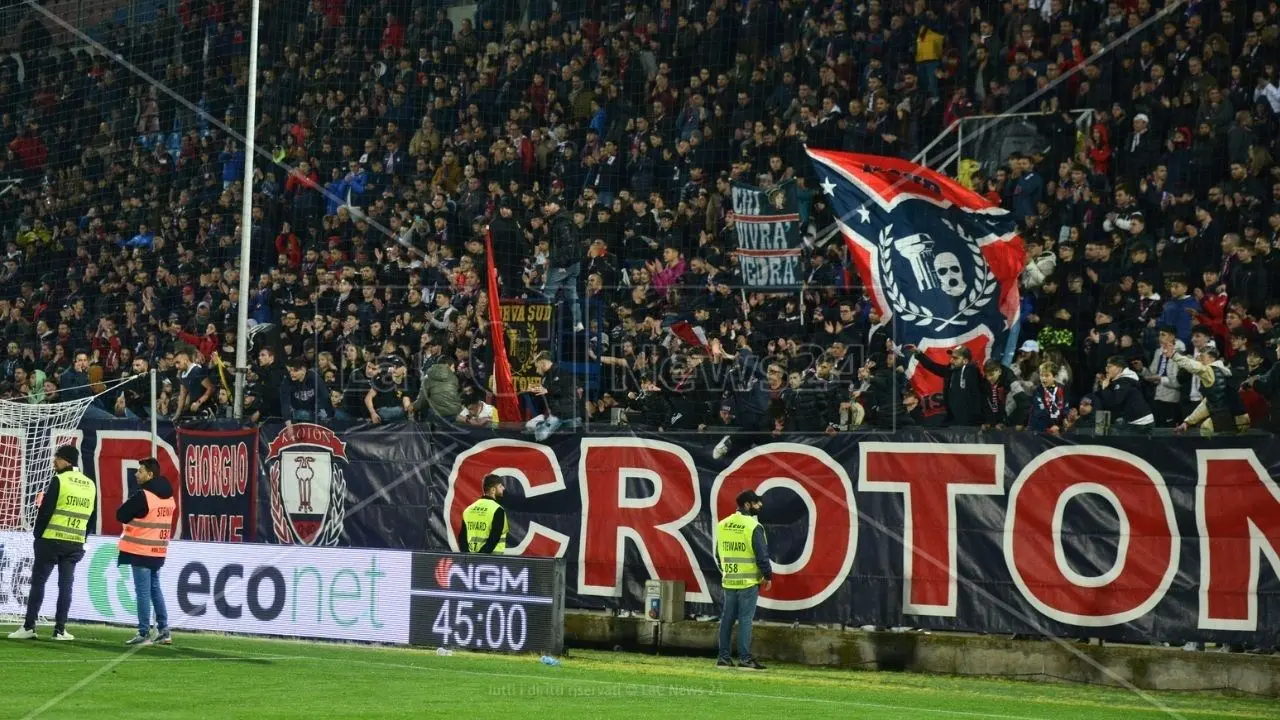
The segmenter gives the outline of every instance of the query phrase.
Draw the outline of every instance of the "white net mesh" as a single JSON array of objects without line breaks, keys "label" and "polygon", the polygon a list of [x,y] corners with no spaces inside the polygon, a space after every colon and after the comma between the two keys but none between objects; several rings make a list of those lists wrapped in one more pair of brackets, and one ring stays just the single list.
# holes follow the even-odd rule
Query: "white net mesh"
[{"label": "white net mesh", "polygon": [[0,400],[0,530],[29,530],[33,528],[37,509],[36,498],[48,485],[53,473],[52,460],[57,446],[74,442],[74,434],[94,396],[68,402],[36,405]]},{"label": "white net mesh", "polygon": [[0,400],[0,622],[20,617],[24,614],[33,556],[32,535],[38,506],[37,498],[48,486],[53,474],[53,459],[56,448],[66,444],[77,444],[77,430],[88,408],[97,395],[66,402],[49,404],[29,404]]}]

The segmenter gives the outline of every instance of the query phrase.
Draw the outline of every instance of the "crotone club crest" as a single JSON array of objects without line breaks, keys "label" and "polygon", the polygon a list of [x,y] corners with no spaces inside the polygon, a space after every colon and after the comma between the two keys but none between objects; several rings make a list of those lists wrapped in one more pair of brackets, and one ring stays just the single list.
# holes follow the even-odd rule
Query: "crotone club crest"
[{"label": "crotone club crest", "polygon": [[270,472],[270,496],[273,527],[279,543],[324,546],[337,546],[342,534],[346,495],[345,468],[348,462],[345,443],[326,427],[307,423],[295,423],[284,428],[270,444],[267,462]]}]

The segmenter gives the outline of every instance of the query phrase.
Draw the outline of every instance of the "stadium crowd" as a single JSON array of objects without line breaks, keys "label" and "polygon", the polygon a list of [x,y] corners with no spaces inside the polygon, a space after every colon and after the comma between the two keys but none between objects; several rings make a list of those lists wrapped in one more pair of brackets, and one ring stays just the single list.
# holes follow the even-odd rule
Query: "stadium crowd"
[{"label": "stadium crowd", "polygon": [[[528,1],[520,18],[508,2],[485,0],[456,26],[440,2],[387,0],[263,3],[253,189],[251,296],[236,293],[244,151],[226,129],[243,127],[247,88],[247,3],[187,0],[146,25],[104,27],[94,53],[52,43],[48,20],[35,9],[19,19],[21,61],[0,61],[0,177],[21,180],[0,197],[4,259],[0,272],[0,390],[6,399],[39,404],[88,396],[105,382],[158,368],[163,378],[159,412],[176,419],[227,413],[238,303],[245,300],[256,335],[248,411],[254,419],[497,422],[491,402],[484,235],[490,229],[504,297],[558,300],[561,320],[534,364],[543,379],[524,401],[528,416],[629,422],[642,428],[828,432],[919,423],[1081,432],[1104,409],[1118,428],[1280,429],[1280,5],[1260,0],[1192,0],[1161,7],[1151,0],[764,0]],[[901,371],[911,355],[879,321],[840,240],[806,249],[803,293],[768,294],[741,289],[729,182],[798,183],[802,221],[815,232],[834,220],[804,155],[804,145],[910,158],[958,117],[1035,111],[1044,146],[961,179],[1017,215],[1027,249],[1017,353],[982,364],[958,350],[947,367],[918,355],[922,371],[944,375],[943,412],[927,416]],[[94,401],[92,418],[145,417],[150,395],[140,376]],[[706,346],[677,343],[668,331],[679,320],[705,331]],[[1079,66],[1133,29],[1132,35],[1079,71]],[[1093,109],[1083,126],[1070,111]]]}]

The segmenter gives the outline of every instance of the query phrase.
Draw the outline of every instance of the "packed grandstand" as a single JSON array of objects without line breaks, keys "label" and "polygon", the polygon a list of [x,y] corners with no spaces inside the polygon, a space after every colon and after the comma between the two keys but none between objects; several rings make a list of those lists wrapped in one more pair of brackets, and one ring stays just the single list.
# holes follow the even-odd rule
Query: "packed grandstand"
[{"label": "packed grandstand", "polygon": [[[248,3],[183,0],[179,5],[73,34],[33,3],[5,10],[12,53],[0,59],[0,229],[6,248],[0,275],[0,394],[15,402],[48,403],[85,396],[99,383],[159,368],[159,413],[178,420],[229,413],[238,303],[246,301],[254,338],[247,414],[257,420],[516,422],[540,415],[664,430],[836,433],[902,425],[996,427],[1058,433],[1091,431],[1101,410],[1114,430],[1276,431],[1280,421],[1280,97],[1280,14],[1275,2],[1028,1],[655,0],[651,2],[485,1],[464,13],[443,2],[299,2],[266,5],[259,59],[250,297],[237,297],[248,55]],[[913,158],[956,122],[990,116],[971,128],[1019,131],[1026,142],[967,145],[946,172],[1016,217],[1025,249],[1013,340],[984,359],[958,349],[948,361],[916,352],[881,315],[841,233],[825,232],[839,219],[805,149]],[[791,291],[749,287],[742,277],[738,225],[729,196],[734,182],[769,189],[791,181],[805,233],[801,286]],[[494,416],[485,241],[490,238],[503,301],[552,302],[557,312],[524,361],[543,378],[524,399],[521,419]],[[151,393],[141,377],[96,399],[91,419],[146,418]],[[937,395],[920,398],[906,368],[942,378]]]}]

